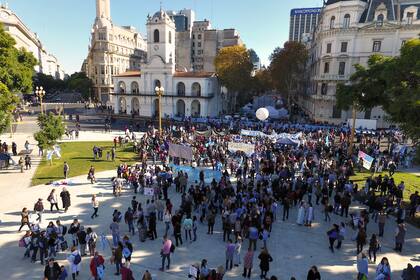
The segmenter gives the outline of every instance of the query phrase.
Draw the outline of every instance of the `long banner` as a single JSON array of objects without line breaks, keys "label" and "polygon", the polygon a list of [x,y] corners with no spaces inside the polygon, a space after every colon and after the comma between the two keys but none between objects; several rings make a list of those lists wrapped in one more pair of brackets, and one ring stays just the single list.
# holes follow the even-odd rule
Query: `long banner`
[{"label": "long banner", "polygon": [[193,156],[192,147],[169,143],[169,150],[168,154],[173,157],[177,157],[182,158],[188,160],[192,160]]},{"label": "long banner", "polygon": [[250,144],[238,142],[228,142],[228,150],[232,152],[241,151],[245,152],[247,155],[251,155],[255,153],[255,146],[254,144]]}]

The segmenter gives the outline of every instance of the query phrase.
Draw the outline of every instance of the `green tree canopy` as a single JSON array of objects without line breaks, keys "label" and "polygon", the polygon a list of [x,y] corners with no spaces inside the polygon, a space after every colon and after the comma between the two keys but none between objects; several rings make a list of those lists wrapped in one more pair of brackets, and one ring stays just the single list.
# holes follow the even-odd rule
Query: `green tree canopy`
[{"label": "green tree canopy", "polygon": [[46,92],[46,94],[49,94],[54,92],[55,91],[59,91],[64,90],[66,86],[65,81],[61,80],[62,79],[57,79],[50,75],[47,75],[43,73],[36,73],[33,78],[33,82],[34,86],[42,86]]},{"label": "green tree canopy", "polygon": [[286,96],[289,109],[290,107],[292,94],[298,91],[301,84],[304,80],[305,67],[308,56],[308,52],[305,46],[299,42],[289,41],[284,44],[283,48],[277,47],[270,56],[270,60],[271,62],[269,67],[274,87]]},{"label": "green tree canopy", "polygon": [[66,81],[66,88],[70,90],[73,90],[82,94],[82,97],[86,100],[88,100],[91,96],[91,89],[93,85],[92,81],[88,78],[84,72],[76,72],[70,76]]},{"label": "green tree canopy", "polygon": [[16,95],[16,93],[28,93],[32,91],[32,78],[34,71],[34,67],[37,63],[35,57],[30,53],[22,49],[17,49],[14,47],[15,41],[9,34],[5,32],[1,23],[0,24],[0,107],[0,133],[4,132],[10,123],[13,112],[14,111],[19,100]]},{"label": "green tree canopy", "polygon": [[387,114],[389,121],[399,125],[414,142],[418,143],[420,136],[420,126],[418,123],[420,112],[420,39],[414,39],[406,42],[402,48],[400,56],[396,57],[386,57],[379,55],[374,55],[370,57],[367,67],[359,65],[355,65],[356,70],[350,79],[350,83],[345,85],[341,84],[337,90],[337,104],[343,109],[347,109],[353,104],[357,105],[358,109],[363,110],[367,110],[377,106],[381,106]]},{"label": "green tree canopy", "polygon": [[[248,93],[251,80],[251,74],[253,67],[251,60],[249,51],[243,46],[231,46],[220,49],[214,61],[217,75],[223,86],[227,88],[232,97],[232,104],[234,108],[237,106],[237,95],[242,95]],[[245,98],[238,98],[241,100]]]},{"label": "green tree canopy", "polygon": [[62,137],[65,131],[65,127],[61,116],[56,116],[51,112],[47,115],[42,114],[38,116],[38,124],[40,128],[40,131],[34,134],[34,138],[43,149],[49,148],[56,144],[58,139]]}]

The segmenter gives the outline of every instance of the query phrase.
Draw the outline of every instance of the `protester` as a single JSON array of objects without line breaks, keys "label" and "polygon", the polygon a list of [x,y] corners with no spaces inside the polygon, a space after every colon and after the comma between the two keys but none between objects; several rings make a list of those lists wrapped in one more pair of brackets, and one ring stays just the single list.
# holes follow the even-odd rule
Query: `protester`
[{"label": "protester", "polygon": [[71,205],[70,194],[66,188],[65,187],[61,190],[63,191],[60,193],[61,200],[62,198],[62,203],[64,210],[65,214],[68,210],[68,209]]},{"label": "protester", "polygon": [[90,262],[90,269],[91,275],[94,279],[95,280],[103,280],[104,278],[104,265],[105,261],[103,257],[96,251],[95,251],[94,255]]},{"label": "protester", "polygon": [[307,280],[321,280],[321,277],[319,272],[316,266],[312,266],[308,272],[307,276]]},{"label": "protester", "polygon": [[56,262],[55,262],[54,258],[50,258],[48,261],[48,263],[45,268],[44,273],[44,278],[47,280],[58,280],[61,273],[61,269],[58,263]]},{"label": "protester", "polygon": [[260,268],[261,272],[260,276],[261,278],[265,278],[266,277],[268,272],[270,269],[269,263],[273,261],[273,259],[266,249],[264,248],[261,252],[258,257],[260,260]]},{"label": "protester", "polygon": [[92,215],[91,214],[91,219],[95,218],[93,217],[98,217],[99,201],[95,194],[93,194],[91,200],[92,206],[94,211]]}]

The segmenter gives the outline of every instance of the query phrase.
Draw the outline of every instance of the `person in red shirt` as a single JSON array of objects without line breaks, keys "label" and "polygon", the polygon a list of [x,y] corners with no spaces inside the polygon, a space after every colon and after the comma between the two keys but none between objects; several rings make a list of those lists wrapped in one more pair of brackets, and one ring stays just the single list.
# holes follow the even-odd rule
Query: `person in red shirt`
[{"label": "person in red shirt", "polygon": [[94,253],[94,257],[91,260],[90,265],[90,269],[92,277],[96,280],[101,280],[103,276],[101,274],[101,270],[103,274],[104,263],[104,259],[97,251]]},{"label": "person in red shirt", "polygon": [[126,262],[121,268],[121,280],[134,280],[133,273],[131,269],[129,267],[129,262]]}]

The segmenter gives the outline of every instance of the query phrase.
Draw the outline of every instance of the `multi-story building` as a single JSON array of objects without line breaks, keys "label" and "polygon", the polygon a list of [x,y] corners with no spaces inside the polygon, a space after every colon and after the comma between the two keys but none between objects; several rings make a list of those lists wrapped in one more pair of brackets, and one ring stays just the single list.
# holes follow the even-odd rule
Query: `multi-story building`
[{"label": "multi-story building", "polygon": [[57,59],[54,55],[47,52],[41,41],[38,37],[37,34],[32,32],[14,12],[5,5],[0,5],[0,23],[2,23],[5,30],[8,33],[13,37],[16,42],[15,48],[23,48],[27,51],[32,53],[38,61],[38,65],[35,66],[35,71],[41,73],[52,76],[57,79],[65,79],[65,73]]},{"label": "multi-story building", "polygon": [[168,12],[169,17],[175,22],[176,28],[176,38],[177,46],[175,55],[177,62],[177,68],[187,70],[213,72],[215,71],[214,60],[219,50],[224,47],[243,44],[238,32],[234,29],[228,29],[218,30],[211,27],[210,21],[206,20],[195,21],[195,11],[188,9],[184,9],[178,12],[174,11]]},{"label": "multi-story building", "polygon": [[113,103],[114,113],[118,115],[128,115],[144,117],[156,117],[159,109],[159,102],[155,92],[157,86],[165,88],[161,99],[162,117],[166,116],[173,117],[177,116],[198,117],[216,117],[223,111],[223,100],[215,73],[198,71],[179,71],[176,66],[177,65],[175,53],[177,48],[175,23],[165,11],[161,10],[147,19],[147,62],[141,64],[141,71],[130,71],[114,75],[114,84]]},{"label": "multi-story building", "polygon": [[311,36],[317,25],[319,20],[319,16],[321,12],[321,8],[302,8],[298,9],[292,9],[290,15],[289,40],[290,41],[304,42],[305,43],[310,40]]},{"label": "multi-story building", "polygon": [[[301,97],[299,103],[314,120],[339,123],[351,119],[351,112],[344,112],[337,108],[335,99],[337,84],[348,82],[350,75],[355,72],[354,64],[366,65],[369,58],[372,54],[381,54],[387,56],[399,56],[401,46],[409,39],[417,37],[420,32],[420,0],[328,0],[323,8],[317,28],[313,35],[310,58],[310,79],[307,91],[308,96]],[[357,118],[376,119],[378,127],[388,126],[384,119],[384,114],[380,106],[366,112],[357,112]]]},{"label": "multi-story building", "polygon": [[113,90],[113,85],[112,76],[131,70],[140,70],[140,65],[146,58],[146,43],[141,34],[136,31],[134,27],[128,26],[120,26],[114,25],[111,19],[110,0],[96,0],[96,16],[91,35],[91,43],[90,43],[86,66],[87,76],[92,80],[94,93],[97,99],[103,103],[106,103],[111,100],[109,95]]}]

